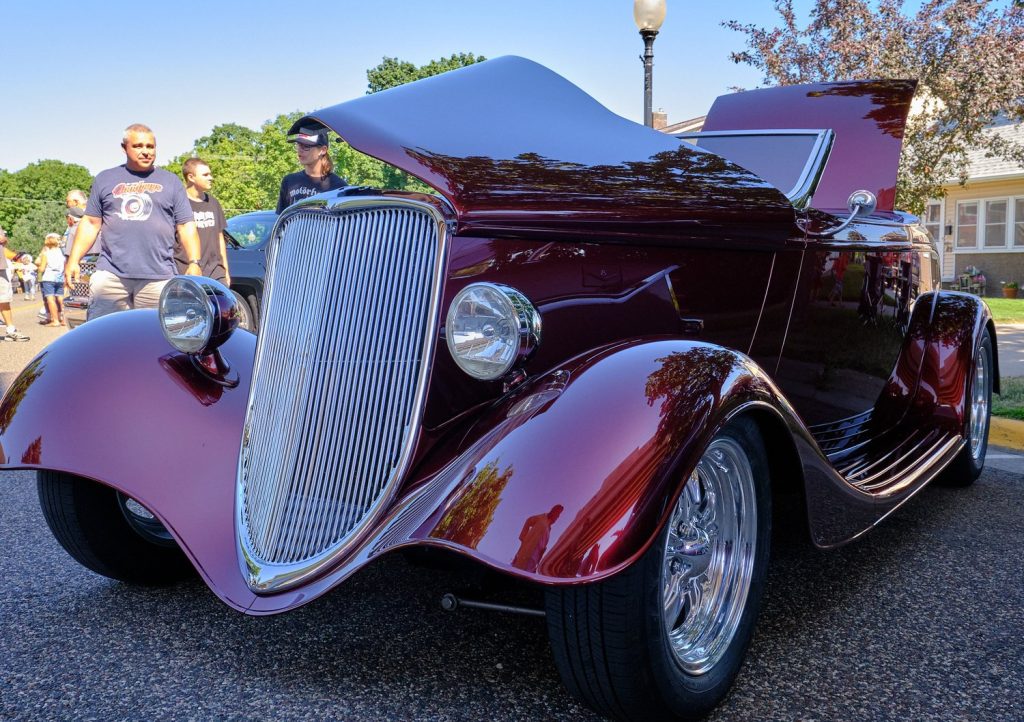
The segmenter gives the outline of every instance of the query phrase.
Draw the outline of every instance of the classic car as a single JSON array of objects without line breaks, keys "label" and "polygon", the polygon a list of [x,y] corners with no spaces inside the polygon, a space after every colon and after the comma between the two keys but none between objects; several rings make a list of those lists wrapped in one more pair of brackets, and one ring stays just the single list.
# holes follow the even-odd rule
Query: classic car
[{"label": "classic car", "polygon": [[[158,310],[109,315],[57,340],[24,369],[0,404],[1,467],[37,470],[41,507],[54,536],[76,561],[103,575],[133,583],[166,583],[196,570],[222,601],[249,616],[281,613],[315,600],[382,555],[400,550],[448,553],[539,589],[557,668],[571,693],[605,715],[641,720],[699,717],[723,699],[741,666],[758,617],[774,531],[803,529],[808,543],[827,549],[858,539],[937,477],[965,486],[977,478],[985,462],[991,393],[998,382],[995,330],[988,309],[978,297],[939,289],[936,250],[914,218],[893,209],[902,132],[916,83],[892,79],[759,89],[719,98],[698,136],[672,137],[616,116],[562,77],[524,58],[504,57],[326,108],[295,124],[330,128],[355,148],[422,179],[436,194],[344,189],[303,200],[282,213],[271,234],[260,336],[237,332],[238,298],[213,280],[180,276],[168,283]],[[92,425],[53,425],[52,410],[69,405],[92,409]],[[85,374],[120,391],[99,395],[75,382]]]},{"label": "classic car", "polygon": [[[231,292],[235,296],[239,319],[238,325],[245,330],[256,332],[259,324],[259,310],[263,292],[265,271],[265,248],[277,216],[274,211],[256,211],[232,217],[227,221],[226,246],[229,267],[231,271]],[[80,280],[69,290],[64,302],[66,319],[70,328],[76,328],[86,321],[90,298],[89,281],[98,259],[98,253],[89,253],[82,257]]]}]

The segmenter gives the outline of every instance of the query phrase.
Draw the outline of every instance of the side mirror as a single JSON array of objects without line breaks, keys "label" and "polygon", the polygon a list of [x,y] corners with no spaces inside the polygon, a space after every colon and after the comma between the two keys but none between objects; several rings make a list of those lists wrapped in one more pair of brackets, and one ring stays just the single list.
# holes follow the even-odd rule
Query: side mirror
[{"label": "side mirror", "polygon": [[848,200],[848,208],[851,214],[851,219],[861,215],[871,215],[876,210],[877,204],[877,200],[874,194],[867,190],[858,190],[851,194]]},{"label": "side mirror", "polygon": [[818,237],[831,236],[843,230],[859,217],[873,214],[877,206],[877,198],[871,191],[861,189],[854,192],[848,197],[848,208],[850,216],[837,226],[818,232],[806,231],[809,236]]}]

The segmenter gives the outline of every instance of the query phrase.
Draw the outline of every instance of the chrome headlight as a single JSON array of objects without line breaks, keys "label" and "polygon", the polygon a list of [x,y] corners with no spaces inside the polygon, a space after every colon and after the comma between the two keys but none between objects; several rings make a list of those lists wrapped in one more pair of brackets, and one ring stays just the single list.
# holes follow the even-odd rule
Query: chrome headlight
[{"label": "chrome headlight", "polygon": [[234,296],[231,291],[215,280],[204,277],[183,275],[172,278],[164,287],[159,302],[159,315],[162,332],[169,343],[176,349],[187,354],[200,355],[208,354],[224,343],[238,324],[238,311]]},{"label": "chrome headlight", "polygon": [[541,320],[537,311],[524,295],[510,287],[489,283],[476,283],[468,286],[458,293],[451,303],[446,322],[446,339],[449,350],[460,368],[474,378],[485,380],[497,379],[509,371],[518,360],[524,360],[540,342]]}]

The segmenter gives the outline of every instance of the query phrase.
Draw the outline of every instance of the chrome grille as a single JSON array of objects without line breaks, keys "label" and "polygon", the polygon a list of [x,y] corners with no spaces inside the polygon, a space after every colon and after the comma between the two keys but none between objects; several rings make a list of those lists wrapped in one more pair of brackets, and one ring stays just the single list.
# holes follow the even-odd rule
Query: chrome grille
[{"label": "chrome grille", "polygon": [[440,282],[444,224],[432,209],[411,202],[367,207],[341,205],[340,212],[302,211],[286,220],[269,255],[270,271],[239,465],[239,537],[253,589],[279,589],[306,577],[338,554],[385,499],[390,486],[403,471],[418,423]]}]

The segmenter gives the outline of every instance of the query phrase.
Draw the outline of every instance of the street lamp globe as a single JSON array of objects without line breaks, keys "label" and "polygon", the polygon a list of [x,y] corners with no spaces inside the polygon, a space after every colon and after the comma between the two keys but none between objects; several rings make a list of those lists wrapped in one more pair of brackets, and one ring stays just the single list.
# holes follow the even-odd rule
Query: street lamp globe
[{"label": "street lamp globe", "polygon": [[633,13],[636,24],[641,33],[645,31],[652,31],[657,32],[660,28],[665,18],[666,12],[666,0],[634,0],[634,8]]},{"label": "street lamp globe", "polygon": [[654,40],[665,18],[666,10],[666,0],[634,0],[634,19],[644,41],[645,47],[644,55],[640,58],[644,65],[644,124],[649,127],[653,127],[652,98],[653,51]]}]

